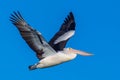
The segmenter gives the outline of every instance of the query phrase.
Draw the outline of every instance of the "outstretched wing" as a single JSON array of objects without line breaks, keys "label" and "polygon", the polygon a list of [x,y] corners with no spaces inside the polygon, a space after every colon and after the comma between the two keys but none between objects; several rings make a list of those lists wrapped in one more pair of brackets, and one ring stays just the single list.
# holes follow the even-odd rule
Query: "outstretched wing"
[{"label": "outstretched wing", "polygon": [[74,35],[75,31],[75,22],[74,17],[72,12],[70,12],[68,16],[66,17],[68,18],[65,18],[64,22],[61,27],[60,29],[49,42],[50,46],[52,47],[57,51],[63,50],[63,49],[65,46],[67,42],[70,38],[71,37]]},{"label": "outstretched wing", "polygon": [[12,22],[18,29],[22,37],[26,42],[29,46],[29,47],[35,51],[38,58],[41,59],[48,56],[56,53],[56,51],[50,46],[49,45],[43,37],[40,32],[39,32],[34,29],[28,24],[27,23],[23,18],[19,12],[13,12],[15,13],[11,14],[10,21],[12,21]]}]

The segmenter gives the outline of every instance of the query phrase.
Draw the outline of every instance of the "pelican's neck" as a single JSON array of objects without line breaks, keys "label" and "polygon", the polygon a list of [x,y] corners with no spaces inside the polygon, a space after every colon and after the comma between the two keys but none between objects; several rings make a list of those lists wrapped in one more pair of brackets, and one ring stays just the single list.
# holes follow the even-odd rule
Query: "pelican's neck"
[{"label": "pelican's neck", "polygon": [[66,55],[71,59],[72,59],[76,58],[77,54],[71,53],[67,53]]},{"label": "pelican's neck", "polygon": [[73,53],[69,53],[71,52],[67,49],[69,48],[64,48],[63,52],[71,59],[72,59],[76,58],[77,54]]}]

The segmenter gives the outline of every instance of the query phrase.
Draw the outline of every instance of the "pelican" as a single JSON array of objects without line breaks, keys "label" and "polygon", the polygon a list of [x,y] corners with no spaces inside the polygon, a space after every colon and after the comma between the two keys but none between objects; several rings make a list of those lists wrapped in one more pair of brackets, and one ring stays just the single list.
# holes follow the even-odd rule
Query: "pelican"
[{"label": "pelican", "polygon": [[62,63],[65,62],[72,60],[75,58],[76,58],[77,54],[84,56],[91,56],[92,54],[82,51],[73,49],[71,48],[65,48],[65,46],[67,42],[75,33],[75,20],[72,12],[71,11],[65,19],[59,30],[53,37],[49,42],[47,42],[40,32],[33,28],[26,22],[22,16],[19,11],[15,11],[17,12],[13,12],[10,17],[10,21],[16,26],[20,33],[22,37],[33,51],[35,52],[37,57],[39,60],[38,62],[33,65],[31,65],[30,64],[29,69],[32,70],[40,68],[45,68],[57,65]]}]

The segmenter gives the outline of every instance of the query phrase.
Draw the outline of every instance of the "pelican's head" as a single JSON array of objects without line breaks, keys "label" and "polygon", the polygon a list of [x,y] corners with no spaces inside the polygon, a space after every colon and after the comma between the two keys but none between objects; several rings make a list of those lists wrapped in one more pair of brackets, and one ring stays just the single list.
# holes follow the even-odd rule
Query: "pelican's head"
[{"label": "pelican's head", "polygon": [[79,54],[83,56],[89,56],[94,55],[83,51],[72,49],[74,48],[67,48],[66,48],[68,52],[69,50],[69,53],[75,54]]}]

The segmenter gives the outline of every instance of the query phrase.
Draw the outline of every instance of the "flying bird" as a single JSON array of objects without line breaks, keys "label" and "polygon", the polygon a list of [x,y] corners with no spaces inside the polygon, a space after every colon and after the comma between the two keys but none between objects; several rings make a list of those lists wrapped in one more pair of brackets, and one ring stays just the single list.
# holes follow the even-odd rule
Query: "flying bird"
[{"label": "flying bird", "polygon": [[57,65],[64,62],[69,61],[75,58],[76,58],[77,54],[84,56],[91,56],[92,54],[82,51],[73,49],[71,48],[65,48],[65,46],[68,41],[75,33],[75,27],[76,25],[73,13],[71,11],[69,14],[65,19],[59,30],[53,37],[49,42],[47,42],[40,32],[33,28],[26,22],[18,10],[17,12],[13,12],[10,17],[10,21],[16,26],[20,33],[22,37],[33,51],[34,51],[36,55],[39,60],[38,62],[33,65],[31,65],[30,64],[29,69],[32,70],[40,68],[45,68]]}]

